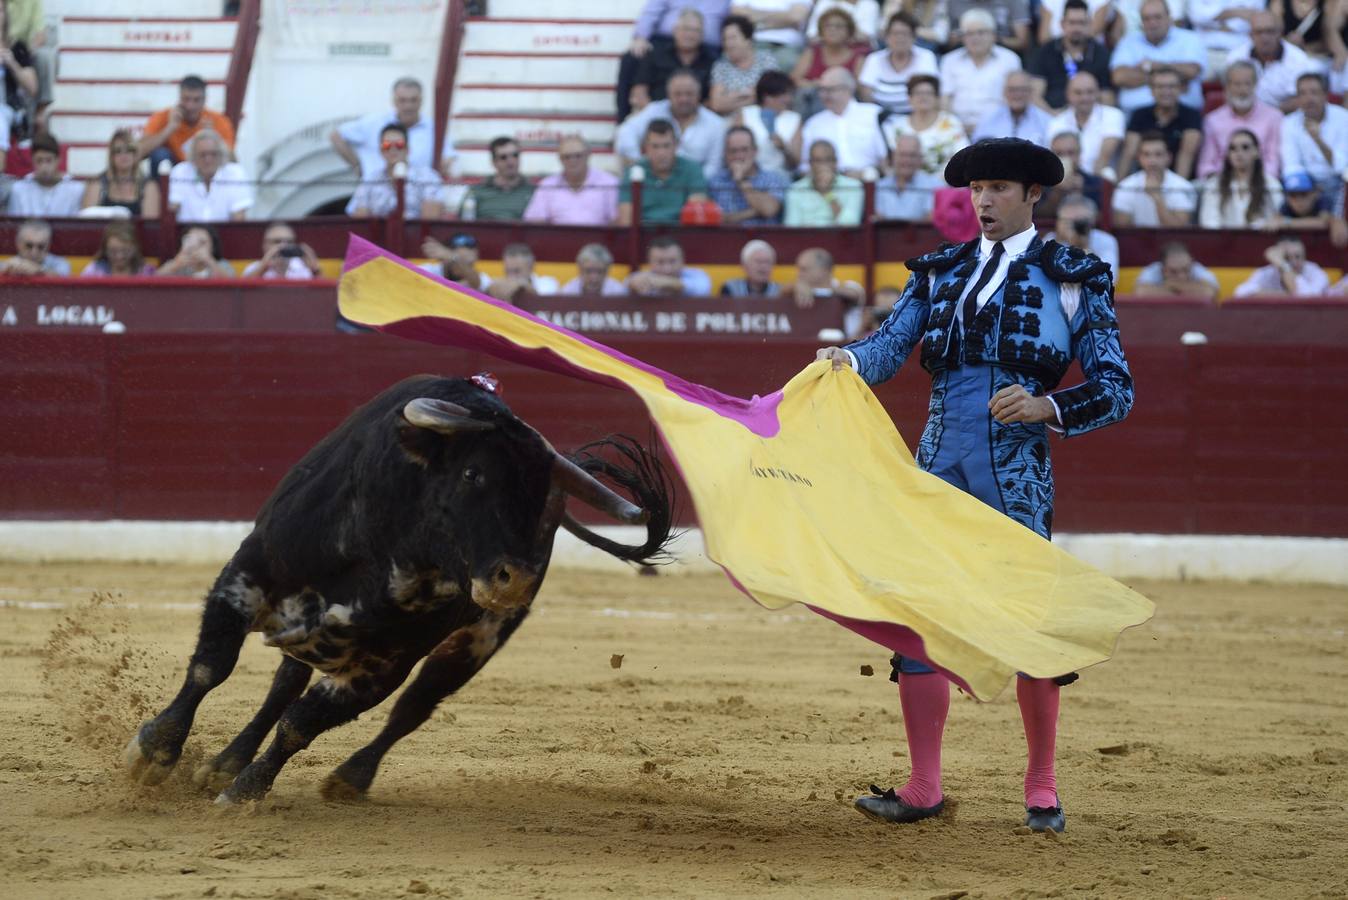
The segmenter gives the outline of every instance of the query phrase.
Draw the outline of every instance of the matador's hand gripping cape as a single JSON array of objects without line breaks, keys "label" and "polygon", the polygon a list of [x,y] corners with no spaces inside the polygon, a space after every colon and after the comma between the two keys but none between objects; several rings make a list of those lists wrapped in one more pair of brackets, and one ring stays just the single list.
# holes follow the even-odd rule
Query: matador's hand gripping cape
[{"label": "matador's hand gripping cape", "polygon": [[894,651],[929,663],[980,699],[991,699],[1018,671],[1037,678],[1061,675],[1108,659],[1122,629],[1147,621],[1154,609],[1150,601],[973,498],[921,470],[870,388],[851,370],[832,371],[828,362],[813,362],[772,395],[742,400],[693,384],[510,306],[427,274],[363,240],[352,238],[340,287],[340,311],[346,318],[389,334],[489,353],[531,367],[632,391],[644,402],[691,493],[708,554],[746,594],[770,609],[799,602]]}]

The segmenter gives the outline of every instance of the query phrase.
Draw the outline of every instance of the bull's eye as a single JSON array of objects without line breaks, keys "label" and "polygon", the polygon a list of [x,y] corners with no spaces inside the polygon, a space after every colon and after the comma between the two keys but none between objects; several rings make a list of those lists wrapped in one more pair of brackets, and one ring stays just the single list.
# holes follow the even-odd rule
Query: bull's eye
[{"label": "bull's eye", "polygon": [[480,471],[474,467],[465,467],[462,476],[464,481],[476,486],[481,486],[485,479]]}]

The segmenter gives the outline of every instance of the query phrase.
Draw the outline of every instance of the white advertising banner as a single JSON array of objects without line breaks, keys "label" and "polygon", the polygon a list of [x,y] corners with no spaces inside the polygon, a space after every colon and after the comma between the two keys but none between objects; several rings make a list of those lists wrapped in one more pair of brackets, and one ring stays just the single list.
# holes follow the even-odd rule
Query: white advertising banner
[{"label": "white advertising banner", "polygon": [[274,5],[280,45],[292,48],[325,48],[331,56],[401,56],[413,45],[438,41],[445,20],[446,0],[281,0]]}]

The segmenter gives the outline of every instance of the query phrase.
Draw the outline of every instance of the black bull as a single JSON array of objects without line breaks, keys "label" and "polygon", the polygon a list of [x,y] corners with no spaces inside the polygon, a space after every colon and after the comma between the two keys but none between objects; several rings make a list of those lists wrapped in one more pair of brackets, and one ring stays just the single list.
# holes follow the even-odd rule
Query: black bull
[{"label": "black bull", "polygon": [[[257,715],[225,749],[193,774],[198,785],[221,792],[217,803],[263,798],[286,761],[326,730],[348,722],[384,700],[407,678],[419,660],[427,660],[395,705],[381,733],[328,776],[322,791],[327,798],[361,797],[370,786],[384,753],[428,718],[438,703],[473,677],[523,621],[543,580],[558,525],[616,557],[643,564],[659,560],[671,536],[672,492],[666,473],[647,451],[625,438],[592,445],[621,455],[620,465],[585,447],[572,460],[557,453],[539,434],[512,414],[487,382],[421,376],[396,384],[359,409],[317,445],[284,477],[205,599],[198,641],[180,691],[167,709],[141,727],[124,752],[132,777],[149,785],[163,780],[176,765],[201,700],[230,676],[247,633],[259,630],[284,656]],[[644,522],[648,538],[643,546],[625,546],[591,533],[564,510],[568,494],[631,525]],[[628,490],[641,506],[627,502],[589,473],[601,472]],[[257,750],[275,725],[276,737],[260,757]],[[313,669],[322,677],[306,692]]]}]

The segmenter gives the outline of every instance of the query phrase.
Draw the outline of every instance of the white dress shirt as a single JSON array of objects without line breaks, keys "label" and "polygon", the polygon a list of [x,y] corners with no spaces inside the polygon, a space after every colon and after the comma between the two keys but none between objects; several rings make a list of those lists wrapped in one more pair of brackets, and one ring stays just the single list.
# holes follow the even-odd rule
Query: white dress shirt
[{"label": "white dress shirt", "polygon": [[[1025,230],[1002,241],[1004,252],[991,278],[976,298],[976,311],[980,311],[1002,286],[1005,281],[1011,262],[1024,254],[1036,235],[1035,229],[1031,226]],[[956,306],[956,319],[963,328],[962,314],[964,302],[968,292],[981,276],[997,242],[981,236],[979,248],[979,263],[969,278]],[[1080,283],[1064,282],[1060,284],[1060,304],[1069,324],[1080,303]],[[934,282],[934,273],[928,277]],[[932,286],[929,282],[929,293]]]},{"label": "white dress shirt", "polygon": [[193,164],[189,160],[174,165],[170,174],[168,198],[169,206],[175,208],[175,216],[179,222],[217,222],[230,220],[233,213],[249,209],[254,204],[253,183],[239,163],[227,163],[220,167],[208,185],[201,180]]},{"label": "white dress shirt", "polygon": [[74,217],[78,215],[84,190],[84,184],[66,175],[53,186],[43,186],[37,182],[34,173],[30,172],[24,178],[13,183],[8,201],[7,212],[11,217],[42,218]]},{"label": "white dress shirt", "polygon": [[[1075,110],[1070,107],[1049,122],[1048,133],[1050,138],[1065,132],[1077,133],[1081,147],[1080,162],[1082,170],[1099,176],[1101,167],[1098,157],[1104,141],[1109,138],[1125,138],[1126,124],[1122,110],[1097,102],[1084,126],[1079,126]],[[1113,161],[1103,161],[1108,165]]]},{"label": "white dress shirt", "polygon": [[836,153],[839,171],[857,171],[872,166],[880,169],[888,161],[889,149],[879,123],[882,110],[878,105],[851,100],[841,115],[825,108],[809,118],[803,126],[800,172],[808,172],[809,149],[817,141],[823,140],[832,145]]},{"label": "white dress shirt", "polygon": [[1238,60],[1247,60],[1253,63],[1257,71],[1256,96],[1260,101],[1278,108],[1282,102],[1296,95],[1296,81],[1303,73],[1320,71],[1324,68],[1303,51],[1285,40],[1281,41],[1282,53],[1281,58],[1266,64],[1252,57],[1252,41],[1245,39],[1232,48],[1227,56],[1227,65]]},{"label": "white dress shirt", "polygon": [[1320,183],[1336,180],[1337,174],[1348,170],[1348,111],[1339,106],[1327,105],[1320,127],[1320,138],[1332,153],[1332,159],[1326,161],[1322,150],[1305,129],[1305,113],[1299,110],[1284,118],[1281,129],[1282,176],[1297,172],[1304,172]]},{"label": "white dress shirt", "polygon": [[[1132,216],[1132,227],[1161,228],[1160,215],[1156,203],[1146,191],[1147,172],[1139,171],[1120,180],[1112,196],[1112,208],[1116,213],[1123,212]],[[1165,170],[1160,190],[1163,202],[1169,210],[1187,212],[1192,220],[1198,205],[1198,193],[1191,183],[1171,170]]]},{"label": "white dress shirt", "polygon": [[641,158],[641,142],[648,124],[657,118],[669,121],[674,127],[678,140],[678,154],[700,165],[708,181],[721,170],[725,125],[724,120],[705,106],[698,106],[696,117],[686,128],[677,122],[671,111],[670,101],[666,99],[649,103],[643,110],[628,117],[618,128],[614,142],[615,148],[621,156],[634,161]]},{"label": "white dress shirt", "polygon": [[[1287,295],[1286,289],[1283,285],[1280,270],[1269,264],[1258,269],[1244,282],[1235,289],[1234,296],[1239,297],[1266,295]],[[1323,269],[1313,262],[1307,260],[1295,276],[1294,283],[1295,290],[1293,296],[1318,296],[1324,294],[1330,286],[1330,279]]]},{"label": "white dress shirt", "polygon": [[[383,171],[386,164],[380,152],[380,138],[384,127],[398,122],[396,110],[370,114],[345,123],[338,128],[339,133],[359,158],[362,178],[370,178]],[[433,158],[434,142],[433,122],[423,115],[414,125],[407,129],[409,166],[436,168]],[[444,157],[451,157],[456,154],[447,132],[443,152]]]},{"label": "white dress shirt", "polygon": [[966,129],[972,130],[981,118],[1002,102],[1006,76],[1022,68],[1019,55],[1004,47],[994,44],[989,56],[980,64],[975,63],[966,49],[962,47],[943,56],[940,61],[940,79],[942,97],[950,97],[950,111],[961,120]]}]

